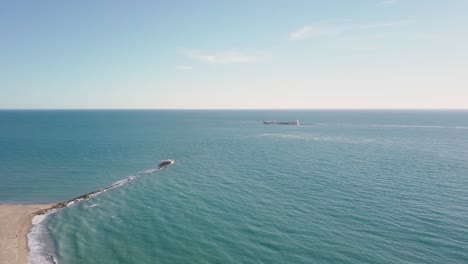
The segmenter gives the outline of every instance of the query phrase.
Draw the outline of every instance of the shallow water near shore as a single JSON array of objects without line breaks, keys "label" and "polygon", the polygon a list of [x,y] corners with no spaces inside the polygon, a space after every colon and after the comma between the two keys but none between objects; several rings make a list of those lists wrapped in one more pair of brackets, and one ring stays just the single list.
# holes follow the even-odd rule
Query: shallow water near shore
[{"label": "shallow water near shore", "polygon": [[[468,197],[468,111],[0,111],[0,178],[0,201],[28,203],[67,201],[74,197],[100,189],[133,175],[138,177],[124,185],[51,214],[40,226],[43,230],[35,238],[58,263],[432,263],[464,263],[468,257]],[[261,120],[278,120],[291,121],[297,119],[310,125],[296,126],[262,125]],[[177,160],[173,166],[155,173],[142,173],[156,168],[159,161],[168,158]]]}]

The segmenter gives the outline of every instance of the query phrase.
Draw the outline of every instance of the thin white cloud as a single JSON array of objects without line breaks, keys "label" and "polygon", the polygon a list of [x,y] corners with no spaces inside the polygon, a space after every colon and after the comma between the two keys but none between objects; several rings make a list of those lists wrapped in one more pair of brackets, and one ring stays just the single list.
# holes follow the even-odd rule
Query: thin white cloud
[{"label": "thin white cloud", "polygon": [[296,41],[301,40],[312,37],[326,37],[342,35],[352,32],[367,30],[388,28],[389,27],[393,27],[406,25],[414,22],[414,20],[406,19],[401,19],[399,20],[395,20],[375,22],[371,23],[359,24],[348,22],[340,25],[328,26],[319,26],[307,25],[300,28],[290,33],[290,39]]},{"label": "thin white cloud", "polygon": [[176,70],[185,71],[194,69],[193,68],[192,66],[182,65],[177,65],[176,68]]},{"label": "thin white cloud", "polygon": [[338,34],[339,32],[340,31],[334,28],[318,27],[319,26],[306,25],[290,33],[290,39],[293,40],[300,40],[311,37],[328,36],[334,36]]},{"label": "thin white cloud", "polygon": [[375,29],[389,27],[405,25],[409,24],[415,21],[411,20],[394,20],[392,21],[388,21],[375,23],[371,23],[358,26],[358,28],[365,29]]},{"label": "thin white cloud", "polygon": [[184,55],[191,58],[210,63],[226,64],[237,63],[247,63],[263,61],[265,60],[265,56],[259,55],[251,55],[245,54],[235,51],[229,51],[212,53],[208,53],[197,51],[183,51]]}]

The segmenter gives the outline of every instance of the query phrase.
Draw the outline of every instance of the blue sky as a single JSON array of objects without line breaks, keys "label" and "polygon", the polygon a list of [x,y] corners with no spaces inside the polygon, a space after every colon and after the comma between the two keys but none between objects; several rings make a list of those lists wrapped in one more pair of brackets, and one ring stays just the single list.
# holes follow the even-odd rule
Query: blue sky
[{"label": "blue sky", "polygon": [[468,0],[424,0],[230,1],[104,1],[3,1],[0,6],[0,109],[134,109],[169,109],[348,108],[468,108]]}]

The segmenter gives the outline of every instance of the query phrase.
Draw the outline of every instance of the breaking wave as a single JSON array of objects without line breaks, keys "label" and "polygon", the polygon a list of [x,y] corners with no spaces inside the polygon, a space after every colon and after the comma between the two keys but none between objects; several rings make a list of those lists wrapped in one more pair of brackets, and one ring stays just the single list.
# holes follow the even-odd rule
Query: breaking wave
[{"label": "breaking wave", "polygon": [[364,139],[351,138],[339,137],[319,136],[303,134],[304,135],[290,134],[273,134],[266,133],[258,135],[262,137],[267,137],[285,139],[297,140],[312,141],[317,141],[330,142],[337,143],[358,144],[372,143],[376,141],[375,140],[370,138]]},{"label": "breaking wave", "polygon": [[[128,176],[127,178],[117,181],[106,187],[77,197],[66,202],[58,203],[44,210],[36,212],[36,214],[32,220],[32,227],[27,236],[28,240],[29,253],[28,254],[28,264],[57,264],[57,262],[49,248],[47,241],[47,229],[45,223],[48,216],[66,207],[70,207],[77,203],[90,199],[108,191],[121,187],[138,178],[143,175],[155,173],[166,168],[166,166],[156,168],[142,171],[134,175]],[[99,204],[94,204],[85,207],[91,208],[97,206]],[[174,162],[173,160],[169,160],[171,166]]]}]

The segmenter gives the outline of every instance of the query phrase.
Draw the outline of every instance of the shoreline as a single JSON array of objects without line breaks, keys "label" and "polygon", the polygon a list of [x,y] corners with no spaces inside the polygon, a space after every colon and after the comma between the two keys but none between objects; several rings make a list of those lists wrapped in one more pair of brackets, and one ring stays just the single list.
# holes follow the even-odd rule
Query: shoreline
[{"label": "shoreline", "polygon": [[50,207],[54,204],[0,204],[0,257],[0,264],[28,264],[28,254],[29,252],[27,236],[32,227],[32,220],[34,217],[36,212]]},{"label": "shoreline", "polygon": [[72,205],[76,203],[90,199],[105,192],[122,186],[144,174],[153,174],[170,166],[176,161],[168,159],[159,163],[157,168],[139,173],[118,181],[108,186],[89,193],[84,194],[65,202],[60,202],[49,204],[4,204],[0,203],[0,264],[27,264],[30,251],[28,243],[28,235],[33,227],[32,222],[34,217],[51,213]]}]

